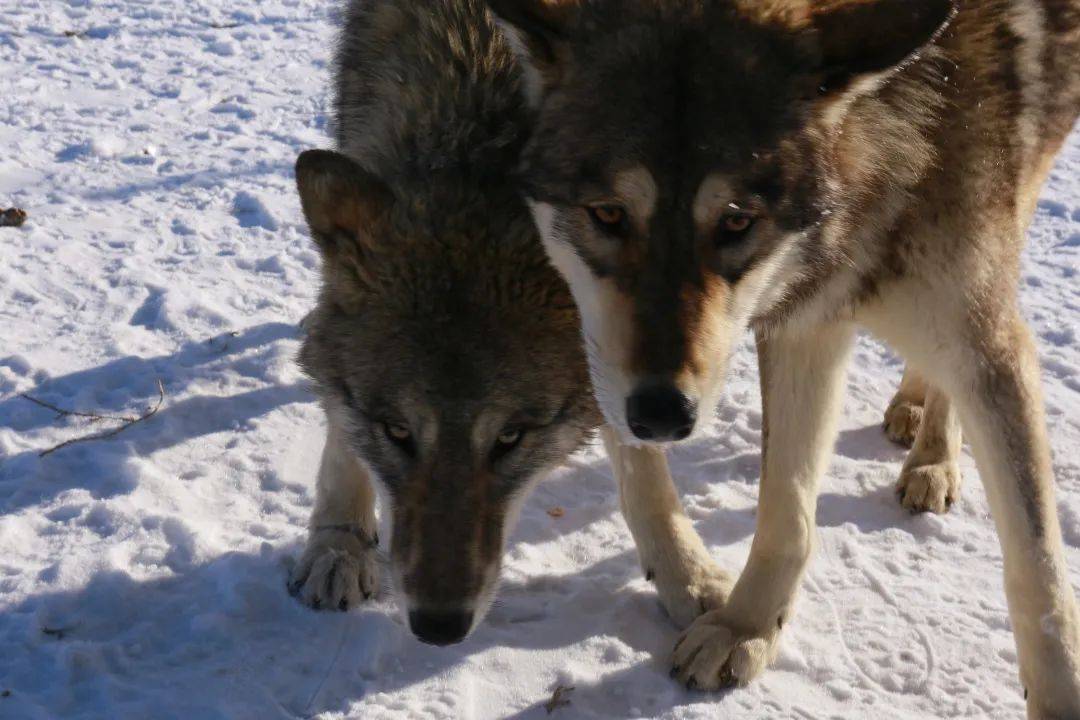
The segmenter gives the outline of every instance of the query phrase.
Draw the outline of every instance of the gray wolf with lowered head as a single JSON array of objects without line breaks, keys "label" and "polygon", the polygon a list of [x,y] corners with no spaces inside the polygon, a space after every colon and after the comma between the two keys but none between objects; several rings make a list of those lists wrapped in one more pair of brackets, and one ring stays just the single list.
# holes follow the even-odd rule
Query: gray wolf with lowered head
[{"label": "gray wolf with lowered head", "polygon": [[[623,506],[645,567],[672,615],[689,623],[674,650],[674,673],[690,686],[711,689],[749,682],[772,661],[813,546],[817,487],[831,452],[845,364],[855,326],[864,326],[904,354],[910,370],[890,411],[890,430],[904,436],[900,414],[924,402],[923,422],[900,484],[907,505],[942,510],[956,489],[947,471],[959,450],[961,424],[971,443],[1002,543],[1006,590],[1029,718],[1080,718],[1080,617],[1064,559],[1034,345],[1016,304],[1019,257],[1039,190],[1055,154],[1080,113],[1080,2],[1073,0],[919,0],[489,0],[528,66],[529,93],[539,117],[524,156],[525,182],[548,254],[568,281],[582,316],[595,392],[613,432],[608,435],[623,494]],[[729,354],[747,327],[757,334],[764,404],[763,461],[757,529],[746,566],[735,584],[705,597],[695,590],[723,578],[698,548],[663,465],[660,443],[687,438],[719,398]]]},{"label": "gray wolf with lowered head", "polygon": [[292,590],[313,607],[345,609],[372,595],[377,583],[375,487],[380,486],[392,529],[389,565],[399,604],[413,633],[424,642],[442,645],[462,640],[482,619],[495,591],[505,538],[519,505],[535,481],[579,447],[599,421],[580,338],[578,314],[567,287],[549,263],[513,178],[530,120],[516,60],[479,0],[356,0],[349,5],[336,59],[336,152],[308,151],[299,156],[296,173],[303,210],[323,259],[323,283],[317,306],[310,316],[299,360],[315,383],[327,416],[327,432],[307,546],[291,577]]}]

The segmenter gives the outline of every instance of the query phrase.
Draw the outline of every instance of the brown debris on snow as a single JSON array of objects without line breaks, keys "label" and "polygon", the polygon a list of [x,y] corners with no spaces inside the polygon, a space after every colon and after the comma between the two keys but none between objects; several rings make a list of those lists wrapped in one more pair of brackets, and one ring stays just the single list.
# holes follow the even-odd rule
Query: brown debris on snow
[{"label": "brown debris on snow", "polygon": [[0,227],[19,227],[24,223],[27,218],[27,213],[21,209],[13,207],[0,211]]}]

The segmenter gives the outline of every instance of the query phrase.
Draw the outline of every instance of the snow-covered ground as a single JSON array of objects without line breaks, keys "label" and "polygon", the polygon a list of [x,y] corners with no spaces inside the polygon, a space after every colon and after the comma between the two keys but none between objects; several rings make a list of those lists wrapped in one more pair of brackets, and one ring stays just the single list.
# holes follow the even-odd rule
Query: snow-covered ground
[{"label": "snow-covered ground", "polygon": [[[1002,586],[1000,554],[982,489],[966,457],[963,499],[947,517],[907,515],[891,493],[904,454],[879,432],[880,417],[899,376],[899,361],[869,340],[858,344],[838,446],[819,504],[820,546],[776,666],[750,688],[716,696],[684,691],[668,678],[668,655],[675,633],[641,574],[602,452],[591,448],[542,485],[529,502],[510,544],[499,602],[473,638],[448,650],[422,646],[400,625],[387,592],[368,608],[345,614],[310,612],[285,594],[285,577],[303,539],[320,443],[320,415],[294,363],[298,322],[312,305],[319,261],[304,232],[290,174],[299,150],[326,145],[327,60],[336,16],[329,0],[23,0],[1,3],[0,55],[0,206],[23,206],[31,216],[23,229],[0,228],[0,718],[541,718],[556,685],[576,687],[554,717],[897,718],[1022,717],[1023,706]],[[1080,583],[1080,240],[1080,136],[1074,135],[1041,201],[1024,267],[1023,304],[1039,338],[1063,524],[1074,582]],[[760,421],[755,367],[749,345],[739,354],[715,431],[671,454],[686,505],[719,562],[735,570],[744,562],[754,526]],[[42,458],[37,452],[93,428],[20,399],[23,392],[62,407],[137,414],[157,402],[159,379],[167,394],[159,413],[113,439],[73,445]]]}]

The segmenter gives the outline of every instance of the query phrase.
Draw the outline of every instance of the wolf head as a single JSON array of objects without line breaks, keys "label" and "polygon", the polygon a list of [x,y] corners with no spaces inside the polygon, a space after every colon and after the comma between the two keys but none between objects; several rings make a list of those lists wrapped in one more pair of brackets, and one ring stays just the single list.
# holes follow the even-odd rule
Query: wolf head
[{"label": "wolf head", "polygon": [[547,261],[524,203],[509,187],[492,186],[473,198],[466,185],[441,184],[447,192],[404,198],[345,156],[325,151],[307,151],[297,162],[297,180],[304,213],[323,257],[323,291],[301,352],[301,364],[316,383],[331,420],[346,430],[351,448],[380,484],[390,508],[392,577],[411,628],[420,639],[440,645],[461,640],[483,618],[495,590],[504,541],[517,509],[532,483],[578,447],[599,420],[591,392],[575,306],[564,283]]},{"label": "wolf head", "polygon": [[696,429],[698,409],[710,413],[721,390],[727,360],[748,325],[763,318],[791,296],[797,283],[825,263],[845,261],[822,232],[823,221],[842,197],[834,181],[840,157],[830,148],[835,128],[853,100],[881,84],[939,32],[954,10],[948,0],[487,0],[526,66],[539,122],[522,159],[528,192],[547,252],[569,283],[581,313],[595,391],[608,421],[631,439],[660,442],[682,440]]}]

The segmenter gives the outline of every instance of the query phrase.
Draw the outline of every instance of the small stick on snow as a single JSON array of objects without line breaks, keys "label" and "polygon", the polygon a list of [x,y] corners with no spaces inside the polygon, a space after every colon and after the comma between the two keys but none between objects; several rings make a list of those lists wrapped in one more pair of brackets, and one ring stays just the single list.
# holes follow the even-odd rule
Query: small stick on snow
[{"label": "small stick on snow", "polygon": [[86,418],[93,422],[98,422],[106,420],[114,420],[119,422],[130,423],[137,421],[138,418],[133,416],[119,416],[107,415],[90,412],[83,412],[61,408],[52,404],[22,392],[21,397],[33,403],[57,413],[58,417],[73,417]]},{"label": "small stick on snow", "polygon": [[70,439],[40,452],[38,457],[43,457],[63,448],[76,443],[104,439],[115,436],[134,425],[148,419],[156,414],[163,404],[165,397],[164,387],[160,378],[157,382],[160,397],[155,405],[139,416],[112,416],[95,413],[86,413],[64,409],[25,394],[20,395],[25,399],[55,412],[61,417],[69,416],[87,418],[92,422],[107,420],[120,421],[122,425],[103,431]]},{"label": "small stick on snow", "polygon": [[42,627],[41,629],[42,633],[51,637],[54,637],[58,640],[63,640],[64,636],[71,628],[60,628]]},{"label": "small stick on snow", "polygon": [[549,715],[559,708],[570,705],[570,701],[567,696],[574,691],[575,687],[558,685],[555,689],[550,700],[544,706],[546,711]]}]

